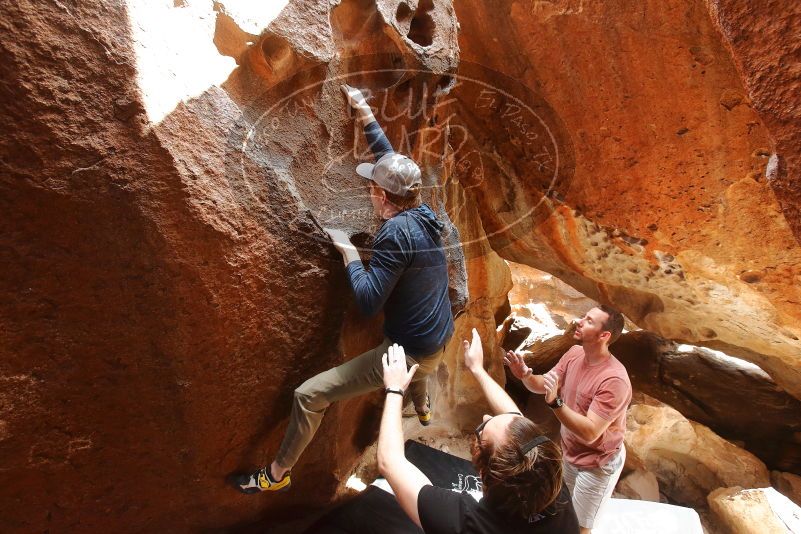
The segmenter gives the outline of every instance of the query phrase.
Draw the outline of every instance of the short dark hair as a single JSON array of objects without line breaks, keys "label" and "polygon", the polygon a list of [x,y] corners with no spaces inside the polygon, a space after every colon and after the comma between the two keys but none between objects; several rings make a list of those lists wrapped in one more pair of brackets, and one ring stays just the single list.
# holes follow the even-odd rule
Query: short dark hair
[{"label": "short dark hair", "polygon": [[609,331],[611,335],[610,338],[609,345],[615,342],[620,336],[624,327],[624,317],[620,311],[607,305],[602,305],[598,308],[609,316],[602,325],[602,331]]},{"label": "short dark hair", "polygon": [[524,445],[542,433],[539,427],[529,419],[519,416],[511,421],[506,441],[498,446],[480,441],[474,436],[472,446],[473,464],[480,473],[485,500],[494,509],[501,513],[525,519],[541,512],[556,500],[562,490],[562,454],[557,444],[549,440],[535,447],[524,455],[521,449]]}]

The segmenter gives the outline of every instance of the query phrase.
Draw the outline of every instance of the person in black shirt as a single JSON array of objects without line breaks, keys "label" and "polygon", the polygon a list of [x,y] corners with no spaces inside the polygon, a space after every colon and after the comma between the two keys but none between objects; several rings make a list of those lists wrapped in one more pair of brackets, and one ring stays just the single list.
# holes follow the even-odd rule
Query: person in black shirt
[{"label": "person in black shirt", "polygon": [[495,416],[486,415],[477,429],[473,447],[473,463],[479,473],[483,497],[479,502],[467,492],[457,493],[447,489],[434,487],[425,475],[405,457],[401,421],[402,400],[405,389],[410,383],[418,366],[407,369],[404,349],[396,344],[391,346],[383,356],[384,381],[386,396],[378,443],[378,468],[390,485],[401,507],[411,520],[429,534],[448,534],[465,533],[488,534],[544,533],[579,534],[579,527],[569,493],[562,481],[562,462],[560,450],[556,444],[542,434],[537,425],[522,415],[513,401],[483,368],[483,352],[479,333],[473,328],[472,342],[464,341],[465,365],[477,380]]}]

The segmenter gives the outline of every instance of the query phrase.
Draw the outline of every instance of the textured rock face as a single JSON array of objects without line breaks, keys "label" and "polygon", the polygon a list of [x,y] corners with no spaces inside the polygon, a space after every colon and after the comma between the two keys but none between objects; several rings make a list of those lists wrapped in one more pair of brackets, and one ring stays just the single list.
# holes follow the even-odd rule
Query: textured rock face
[{"label": "textured rock face", "polygon": [[[3,53],[0,112],[15,129],[4,137],[2,152],[2,322],[0,370],[0,516],[7,531],[195,531],[250,522],[265,514],[273,521],[328,502],[377,430],[376,403],[363,399],[332,407],[308,454],[297,467],[293,493],[263,499],[242,497],[223,484],[227,473],[264,464],[279,446],[293,389],[310,376],[370,347],[380,339],[380,318],[365,320],[354,310],[340,258],[315,228],[309,212],[326,222],[325,205],[354,216],[339,223],[357,234],[373,230],[368,196],[352,169],[365,146],[346,111],[336,77],[360,66],[347,63],[347,53],[393,53],[403,66],[423,71],[399,97],[385,92],[388,113],[396,110],[426,80],[436,80],[456,67],[455,19],[448,3],[399,12],[399,2],[299,2],[249,21],[246,1],[227,9],[217,2],[190,1],[62,4],[15,3],[2,6],[0,49]],[[494,329],[491,290],[505,295],[509,282],[503,266],[473,277],[485,298],[458,321],[459,328]],[[420,113],[388,124],[394,141],[426,120]],[[269,107],[290,91],[311,85],[307,92],[270,116]],[[425,194],[435,210],[447,209],[447,197],[434,191]],[[481,231],[480,223],[459,222],[466,233]],[[414,105],[430,110],[433,103],[414,95]],[[421,158],[428,179],[440,170]],[[355,79],[381,90],[381,80]],[[425,55],[415,39],[432,41]],[[483,271],[493,262],[475,260]]]},{"label": "textured rock face", "polygon": [[[5,3],[0,10],[0,113],[9,125],[0,148],[0,253],[5,268],[0,283],[0,518],[10,531],[197,531],[292,516],[329,501],[376,430],[378,398],[356,400],[332,407],[311,449],[298,466],[293,492],[265,499],[240,497],[222,483],[226,473],[262,464],[278,446],[294,386],[378,342],[380,319],[367,320],[355,312],[339,257],[323,239],[313,220],[346,228],[364,245],[376,226],[362,182],[352,172],[367,151],[337,89],[342,81],[369,87],[391,140],[423,165],[427,201],[459,228],[447,236],[453,260],[454,297],[469,296],[441,369],[438,413],[460,425],[477,406],[478,394],[459,366],[458,341],[472,327],[479,328],[492,355],[495,317],[511,285],[503,257],[545,269],[595,299],[616,303],[637,323],[665,336],[730,347],[761,365],[784,388],[799,397],[799,249],[763,175],[780,127],[790,136],[786,122],[761,122],[745,95],[743,76],[753,96],[762,79],[747,58],[749,44],[727,36],[738,48],[726,48],[709,16],[710,3],[690,2],[602,3],[459,2],[367,0],[268,2],[131,0],[124,3]],[[778,174],[774,185],[786,213],[793,214],[792,175]],[[799,153],[787,142],[777,148],[779,169]],[[715,21],[749,11],[719,3]],[[495,376],[503,376],[498,359],[487,362]]]},{"label": "textured rock face", "polygon": [[[711,493],[708,497],[709,505],[725,532],[733,534],[779,534],[795,532],[801,525],[796,506],[795,518],[791,509],[786,510],[789,517],[782,517],[771,505],[778,500],[770,490],[750,489],[744,489],[739,486],[729,488],[721,488]],[[796,519],[790,524],[786,523],[788,519]]]},{"label": "textured rock face", "polygon": [[639,331],[624,334],[612,347],[614,354],[627,368],[634,388],[671,406],[687,418],[707,426],[724,438],[737,441],[764,461],[771,468],[792,471],[801,470],[801,449],[796,436],[801,429],[801,402],[784,392],[761,370],[744,362],[737,362],[705,349],[678,345],[647,332]]},{"label": "textured rock face", "polygon": [[[476,1],[457,2],[462,61],[476,61],[516,78],[535,90],[559,121],[553,121],[558,147],[571,163],[549,188],[524,169],[504,169],[507,180],[501,184],[488,181],[475,197],[494,247],[505,258],[542,269],[561,278],[591,298],[616,304],[638,325],[666,337],[715,347],[758,363],[782,387],[800,398],[801,250],[765,177],[774,136],[797,131],[790,119],[797,111],[796,71],[791,57],[798,48],[799,32],[780,30],[798,23],[789,2],[775,2],[761,10],[784,23],[766,28],[787,58],[782,69],[773,63],[765,80],[763,64],[737,66],[709,13],[723,21],[744,19],[745,24],[725,24],[733,33],[743,26],[756,35],[763,19],[744,2],[693,1],[650,2],[507,2],[500,5]],[[742,72],[772,98],[770,106],[788,121],[763,122],[750,103]],[[766,61],[774,46],[754,38],[737,40],[741,58],[754,50]],[[525,216],[534,200],[539,201],[547,193],[536,214]],[[789,143],[785,160],[799,152]],[[798,179],[788,175],[788,187]]]},{"label": "textured rock face", "polygon": [[801,67],[798,56],[801,45],[801,4],[794,2],[769,1],[756,4],[740,0],[709,0],[708,4],[713,21],[724,37],[740,72],[752,105],[770,131],[773,151],[766,173],[769,182],[781,204],[786,218],[799,242],[801,238],[801,131],[797,126],[801,120]]},{"label": "textured rock face", "polygon": [[627,465],[634,469],[643,469],[657,476],[660,490],[674,502],[688,506],[705,507],[707,494],[718,488],[739,485],[748,489],[769,486],[769,476],[766,467],[759,459],[718,436],[706,427],[686,419],[674,409],[651,400],[647,405],[642,400],[629,408],[625,441],[627,452]]}]

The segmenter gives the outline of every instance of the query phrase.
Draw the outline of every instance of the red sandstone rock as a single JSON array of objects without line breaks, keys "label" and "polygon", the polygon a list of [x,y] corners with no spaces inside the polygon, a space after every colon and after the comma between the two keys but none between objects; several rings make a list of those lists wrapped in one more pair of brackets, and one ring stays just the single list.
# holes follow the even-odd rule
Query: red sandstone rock
[{"label": "red sandstone rock", "polygon": [[[293,388],[306,378],[374,344],[380,319],[368,321],[355,314],[339,257],[321,237],[310,216],[347,227],[363,243],[374,228],[364,190],[351,170],[367,149],[338,92],[341,74],[372,90],[392,141],[422,162],[430,203],[447,212],[462,234],[470,295],[440,373],[442,413],[461,425],[471,410],[479,410],[475,390],[459,367],[458,339],[476,325],[493,355],[495,316],[510,287],[504,258],[546,269],[594,299],[617,304],[638,324],[668,337],[725,346],[758,363],[786,390],[801,397],[799,306],[801,252],[764,176],[774,137],[783,163],[799,154],[782,116],[756,94],[759,70],[743,60],[755,50],[728,36],[735,46],[728,49],[702,2],[598,3],[458,2],[432,2],[299,0],[271,13],[274,3],[176,1],[168,4],[132,0],[125,3],[5,3],[0,20],[0,113],[8,126],[0,148],[3,266],[0,384],[0,517],[10,531],[196,531],[288,516],[329,501],[376,431],[376,399],[357,400],[332,408],[312,447],[296,470],[293,493],[245,499],[222,484],[227,472],[262,464],[279,443]],[[774,188],[791,215],[793,184],[777,171]],[[721,3],[716,20],[739,20],[738,10]],[[763,124],[749,101],[780,118]],[[499,360],[488,360],[493,375],[503,376]],[[516,112],[516,98],[534,107]],[[781,73],[770,87],[786,87]]]},{"label": "red sandstone rock", "polygon": [[[779,70],[774,57],[783,57],[786,65],[799,44],[791,2],[779,2],[753,9],[745,2],[657,2],[550,3],[465,1],[457,3],[462,64],[474,61],[509,76],[528,86],[532,112],[518,114],[524,124],[545,124],[551,136],[541,135],[528,146],[522,133],[510,131],[500,153],[507,163],[499,164],[490,152],[482,161],[492,176],[479,184],[474,198],[493,246],[504,258],[552,273],[591,298],[618,306],[639,326],[669,338],[714,347],[757,363],[783,388],[801,399],[801,330],[801,248],[793,234],[793,175],[782,178],[784,213],[765,177],[774,137],[784,139],[783,159],[798,157],[794,125],[797,76],[792,66]],[[489,133],[500,128],[481,116],[462,113],[472,122],[470,147],[481,147]],[[736,38],[737,58],[756,58],[740,70],[711,16]],[[747,85],[762,95],[759,108],[775,119],[764,123],[749,103]],[[467,86],[454,88],[455,107],[480,100]],[[561,170],[550,182],[539,168],[543,161]],[[503,96],[492,100],[498,113],[510,112]]]},{"label": "red sandstone rock", "polygon": [[[754,110],[758,112],[771,135],[771,158],[765,176],[782,206],[784,214],[797,239],[801,243],[801,151],[801,129],[797,126],[801,120],[801,66],[797,54],[801,47],[801,4],[794,2],[769,1],[756,4],[740,0],[709,0],[708,5],[712,19],[723,36],[740,73]],[[739,105],[733,95],[724,95],[720,103],[726,107]]]},{"label": "red sandstone rock", "polygon": [[[293,389],[304,379],[370,347],[379,336],[380,320],[366,321],[354,310],[340,258],[310,220],[323,207],[370,210],[363,184],[354,174],[354,129],[334,76],[349,69],[333,59],[350,45],[353,53],[374,52],[379,45],[436,79],[456,66],[455,24],[449,4],[433,8],[430,35],[439,52],[426,54],[395,27],[392,5],[379,10],[363,2],[296,2],[284,9],[267,32],[254,39],[268,23],[236,33],[236,10],[214,12],[210,4],[191,1],[166,5],[151,3],[14,4],[2,7],[0,49],[3,53],[0,110],[8,126],[2,145],[2,352],[0,367],[0,509],[4,531],[164,531],[177,532],[230,527],[269,516],[271,522],[328,502],[377,431],[376,399],[360,399],[333,407],[295,473],[292,493],[244,498],[223,483],[227,473],[266,464],[281,439]],[[325,87],[316,86],[311,107],[281,110],[280,136],[270,138],[260,115],[293,84],[331,78]],[[357,43],[364,15],[380,33],[362,49]],[[268,87],[298,69],[323,66],[272,90]],[[346,189],[327,196],[321,177]],[[471,327],[494,322],[483,313],[473,313]],[[400,118],[390,129],[392,133],[415,125]],[[490,310],[495,301],[486,300],[474,309]],[[372,229],[357,219],[353,232]],[[342,156],[332,161],[328,148]]]}]

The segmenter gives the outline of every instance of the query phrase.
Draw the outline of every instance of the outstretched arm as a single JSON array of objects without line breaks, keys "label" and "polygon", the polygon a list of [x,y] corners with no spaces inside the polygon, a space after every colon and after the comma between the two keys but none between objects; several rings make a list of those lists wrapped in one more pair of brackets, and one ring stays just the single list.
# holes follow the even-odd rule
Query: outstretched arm
[{"label": "outstretched arm", "polygon": [[465,364],[479,383],[483,393],[487,399],[494,414],[513,412],[521,413],[519,409],[511,398],[499,384],[493,380],[483,367],[483,349],[481,343],[481,339],[475,327],[472,331],[472,342],[465,340],[463,342]]},{"label": "outstretched arm", "polygon": [[371,108],[366,102],[364,95],[359,89],[343,84],[341,88],[347,99],[349,104],[354,110],[357,116],[357,121],[362,124],[368,145],[373,153],[376,160],[389,153],[394,153],[394,149],[380,126],[374,116]]},{"label": "outstretched arm", "polygon": [[[418,510],[418,496],[422,487],[431,483],[427,477],[413,464],[405,458],[401,418],[403,394],[387,393],[379,433],[377,456],[379,470],[390,485],[402,509],[417,525],[421,526]],[[395,343],[383,356],[384,386],[389,389],[405,391],[417,369],[417,364],[407,371],[404,349]]]}]

